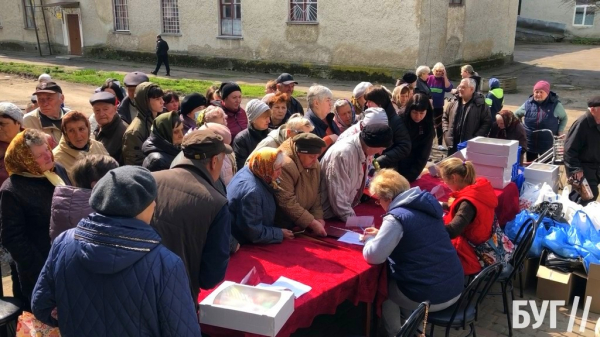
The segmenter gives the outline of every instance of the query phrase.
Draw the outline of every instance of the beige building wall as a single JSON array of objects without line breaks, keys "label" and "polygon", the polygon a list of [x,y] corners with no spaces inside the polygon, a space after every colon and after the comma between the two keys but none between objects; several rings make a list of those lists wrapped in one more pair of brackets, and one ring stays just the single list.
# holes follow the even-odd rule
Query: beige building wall
[{"label": "beige building wall", "polygon": [[523,0],[521,6],[521,15],[522,17],[565,24],[568,34],[579,37],[583,37],[600,38],[600,7],[596,8],[593,26],[573,26],[575,10],[575,1],[555,0]]},{"label": "beige building wall", "polygon": [[37,42],[34,29],[25,29],[24,8],[21,0],[0,0],[0,26],[3,26],[0,30],[0,42],[5,43],[18,43],[20,44],[25,43],[36,44]]}]

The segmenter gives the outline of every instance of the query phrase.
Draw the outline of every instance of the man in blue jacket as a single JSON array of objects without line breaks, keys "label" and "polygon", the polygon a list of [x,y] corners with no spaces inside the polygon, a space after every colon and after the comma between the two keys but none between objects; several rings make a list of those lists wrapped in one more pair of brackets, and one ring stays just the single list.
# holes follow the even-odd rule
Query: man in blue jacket
[{"label": "man in blue jacket", "polygon": [[126,166],[109,171],[93,188],[89,203],[96,212],[81,220],[77,227],[64,232],[55,240],[48,258],[35,287],[32,302],[32,311],[36,318],[52,327],[60,326],[61,336],[200,336],[200,329],[193,302],[188,289],[189,283],[182,260],[161,244],[161,238],[149,224],[156,205],[157,188],[155,180],[147,169],[134,166]]}]

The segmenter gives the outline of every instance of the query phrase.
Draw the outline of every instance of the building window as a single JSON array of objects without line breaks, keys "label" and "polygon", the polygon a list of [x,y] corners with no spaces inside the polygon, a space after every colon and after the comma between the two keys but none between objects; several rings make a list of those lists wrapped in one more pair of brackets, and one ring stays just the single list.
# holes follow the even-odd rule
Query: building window
[{"label": "building window", "polygon": [[221,30],[220,34],[224,36],[241,36],[241,0],[220,0],[221,6],[220,5],[221,17]]},{"label": "building window", "polygon": [[317,22],[317,0],[290,0],[290,15],[289,20],[292,22]]},{"label": "building window", "polygon": [[452,5],[461,5],[463,4],[463,0],[449,0],[449,4]]},{"label": "building window", "polygon": [[178,5],[178,0],[161,0],[162,18],[162,23],[163,33],[172,34],[180,34],[180,27]]},{"label": "building window", "polygon": [[575,11],[573,25],[576,26],[593,26],[595,13],[595,5],[575,5]]},{"label": "building window", "polygon": [[31,29],[35,28],[34,25],[34,9],[31,5],[31,2],[28,0],[23,0],[24,13],[25,27],[27,29]]},{"label": "building window", "polygon": [[128,7],[127,0],[113,0],[114,10],[114,27],[115,31],[129,31],[128,11]]}]

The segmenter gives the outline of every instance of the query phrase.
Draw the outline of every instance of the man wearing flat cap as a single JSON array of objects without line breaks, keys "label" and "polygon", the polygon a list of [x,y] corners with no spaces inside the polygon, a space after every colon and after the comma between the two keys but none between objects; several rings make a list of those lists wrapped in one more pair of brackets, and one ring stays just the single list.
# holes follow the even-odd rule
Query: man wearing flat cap
[{"label": "man wearing flat cap", "polygon": [[125,75],[124,79],[124,83],[127,90],[127,97],[119,104],[118,112],[124,122],[130,125],[133,120],[138,114],[138,109],[135,102],[135,91],[138,85],[144,82],[149,82],[149,77],[145,73],[141,72],[132,72]]},{"label": "man wearing flat cap", "polygon": [[293,115],[295,113],[299,113],[304,115],[304,110],[302,106],[299,101],[295,99],[292,95],[294,91],[295,87],[299,82],[295,81],[292,75],[288,73],[282,73],[276,80],[277,93],[285,93],[289,98],[287,105],[287,111],[286,115],[289,116]]},{"label": "man wearing flat cap", "polygon": [[92,135],[93,139],[102,143],[109,154],[113,158],[121,165],[123,165],[122,150],[122,138],[128,126],[121,118],[117,111],[116,98],[112,93],[106,92],[98,92],[91,96],[89,101],[92,106],[94,116],[97,126]]},{"label": "man wearing flat cap", "polygon": [[296,227],[303,229],[307,228],[317,235],[326,236],[324,228],[323,212],[321,204],[320,191],[321,175],[318,158],[327,144],[321,138],[311,133],[302,133],[283,142],[279,148],[286,156],[283,163],[280,179],[280,189],[276,191],[276,197],[277,209],[274,223],[283,228],[292,229]]},{"label": "man wearing flat cap", "polygon": [[157,205],[151,225],[161,235],[163,244],[183,260],[188,273],[193,298],[197,300],[200,289],[211,289],[223,280],[229,259],[229,246],[231,231],[231,221],[223,184],[219,179],[225,155],[233,152],[232,148],[224,142],[222,137],[211,130],[196,130],[185,136],[182,143],[182,150],[172,163],[170,169],[153,173],[158,187]]},{"label": "man wearing flat cap", "polygon": [[62,122],[62,118],[69,110],[62,107],[64,100],[64,96],[61,87],[55,82],[41,82],[36,87],[36,91],[32,94],[36,96],[39,107],[23,116],[23,128],[29,128],[41,130],[52,138],[51,147],[53,148],[57,146],[62,136],[61,126]]},{"label": "man wearing flat cap", "polygon": [[580,180],[585,177],[589,184],[593,194],[593,199],[588,201],[581,201],[582,206],[597,199],[599,194],[598,184],[600,183],[600,142],[600,96],[596,96],[588,100],[588,111],[577,119],[573,124],[569,130],[565,144],[564,151],[564,156],[565,164],[569,174]]},{"label": "man wearing flat cap", "polygon": [[367,173],[367,158],[382,152],[393,143],[393,134],[391,128],[386,124],[371,124],[365,126],[360,132],[332,145],[321,160],[321,197],[324,219],[336,217],[345,222],[350,217],[356,215],[353,208],[358,205],[363,194]]}]

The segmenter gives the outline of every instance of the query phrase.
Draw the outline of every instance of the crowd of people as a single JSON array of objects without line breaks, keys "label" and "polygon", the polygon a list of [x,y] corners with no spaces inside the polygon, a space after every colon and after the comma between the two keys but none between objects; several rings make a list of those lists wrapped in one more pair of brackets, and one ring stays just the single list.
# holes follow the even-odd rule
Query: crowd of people
[{"label": "crowd of people", "polygon": [[[420,177],[434,147],[452,154],[458,150],[458,144],[479,136],[518,140],[529,162],[552,147],[553,137],[563,135],[567,122],[565,110],[548,82],[540,81],[533,87],[533,95],[515,112],[503,109],[504,95],[497,79],[490,79],[487,97],[481,93],[481,79],[469,64],[463,67],[461,82],[454,88],[441,62],[431,69],[424,65],[404,75],[391,92],[384,86],[361,82],[354,89],[350,98],[334,100],[331,89],[318,84],[308,88],[306,109],[293,95],[296,82],[287,72],[266,84],[264,98],[251,100],[242,108],[242,89],[233,81],[210,87],[206,93],[187,93],[184,97],[160,87],[141,71],[126,74],[123,83],[109,78],[89,99],[91,115],[67,109],[62,88],[47,75],[41,75],[26,115],[12,103],[0,102],[0,243],[12,257],[11,268],[14,295],[45,324],[59,326],[64,335],[137,335],[140,330],[153,335],[200,336],[196,300],[201,289],[210,289],[223,280],[230,255],[246,244],[272,244],[294,239],[296,230],[326,237],[325,220],[335,218],[345,221],[355,215],[354,207],[364,200],[366,188],[386,212],[381,229],[367,228],[363,234],[365,260],[375,265],[390,261],[389,299],[384,303],[384,321],[389,334],[399,331],[400,319],[425,300],[430,300],[430,311],[443,310],[456,302],[463,288],[464,275],[478,274],[483,265],[473,248],[489,239],[498,200],[488,180],[478,177],[472,164],[453,157],[438,165],[443,182],[454,192],[452,205],[440,204],[430,193],[409,185]],[[575,176],[588,179],[597,198],[600,175],[600,149],[589,145],[600,140],[600,98],[589,101],[589,111],[575,122],[569,133],[566,149],[567,168]],[[93,320],[86,316],[91,308],[103,308]],[[131,320],[113,319],[125,311]],[[551,129],[551,135],[535,131]]]}]

